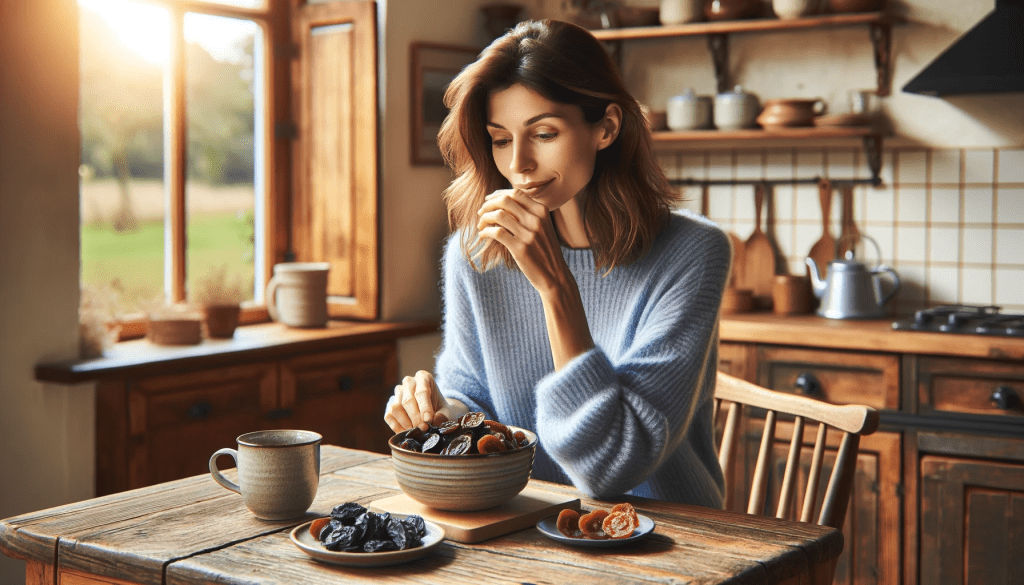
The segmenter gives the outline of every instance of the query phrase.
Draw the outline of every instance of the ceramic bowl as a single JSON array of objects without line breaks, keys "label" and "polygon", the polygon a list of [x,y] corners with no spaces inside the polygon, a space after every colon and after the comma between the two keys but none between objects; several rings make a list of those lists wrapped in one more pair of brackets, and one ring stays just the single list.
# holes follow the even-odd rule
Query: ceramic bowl
[{"label": "ceramic bowl", "polygon": [[525,488],[530,477],[537,443],[537,436],[530,431],[509,426],[513,430],[521,430],[527,435],[528,444],[515,450],[484,454],[470,454],[450,456],[406,450],[398,446],[405,437],[405,433],[399,433],[389,440],[394,470],[398,484],[404,493],[417,502],[434,509],[450,511],[472,511],[488,509],[509,501]]}]

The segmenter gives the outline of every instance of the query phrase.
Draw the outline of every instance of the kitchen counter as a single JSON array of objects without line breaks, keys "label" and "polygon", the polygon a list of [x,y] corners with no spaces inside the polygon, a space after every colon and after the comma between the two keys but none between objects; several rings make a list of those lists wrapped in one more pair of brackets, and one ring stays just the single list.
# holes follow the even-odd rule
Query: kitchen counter
[{"label": "kitchen counter", "polygon": [[720,337],[721,341],[772,344],[783,344],[810,347],[839,349],[1014,360],[1024,360],[1024,338],[1013,338],[996,336],[892,330],[891,323],[898,318],[879,320],[835,320],[812,315],[779,316],[766,311],[723,316],[720,325]]}]

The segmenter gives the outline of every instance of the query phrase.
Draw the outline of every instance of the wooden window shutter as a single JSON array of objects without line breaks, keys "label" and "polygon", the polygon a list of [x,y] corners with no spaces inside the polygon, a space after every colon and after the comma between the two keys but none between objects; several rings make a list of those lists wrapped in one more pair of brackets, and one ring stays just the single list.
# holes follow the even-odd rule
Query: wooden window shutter
[{"label": "wooden window shutter", "polygon": [[341,1],[316,4],[299,4],[295,9],[293,21],[294,40],[299,52],[293,66],[293,92],[298,133],[294,153],[294,188],[291,212],[291,245],[296,262],[329,262],[329,313],[332,318],[373,319],[378,318],[377,115],[376,8],[374,1]]}]

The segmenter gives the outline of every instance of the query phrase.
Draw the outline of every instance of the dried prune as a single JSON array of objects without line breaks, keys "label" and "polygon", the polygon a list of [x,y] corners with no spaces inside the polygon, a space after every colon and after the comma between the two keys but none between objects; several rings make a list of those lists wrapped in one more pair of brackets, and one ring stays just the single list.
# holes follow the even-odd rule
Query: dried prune
[{"label": "dried prune", "polygon": [[472,439],[471,435],[465,434],[454,438],[451,442],[441,453],[441,455],[452,456],[464,454],[468,452],[472,443]]},{"label": "dried prune", "polygon": [[363,546],[363,551],[370,553],[389,551],[398,550],[396,543],[390,540],[374,539],[366,541]]},{"label": "dried prune", "polygon": [[441,435],[436,433],[432,433],[427,436],[422,445],[422,452],[427,453],[440,453],[444,448],[444,444],[441,440]]},{"label": "dried prune", "polygon": [[[407,438],[419,441],[425,434],[429,427],[426,423],[421,423],[421,426],[417,426],[410,429],[406,434]],[[427,426],[427,429],[423,428],[423,426]]]},{"label": "dried prune", "polygon": [[361,549],[361,543],[357,538],[357,530],[355,526],[342,526],[337,530],[330,531],[324,530],[321,534],[321,541],[328,550],[336,552],[342,551],[347,552]]},{"label": "dried prune", "polygon": [[423,445],[418,441],[411,438],[407,438],[403,440],[399,446],[400,448],[412,451],[421,451]]},{"label": "dried prune", "polygon": [[407,528],[407,534],[414,536],[417,542],[425,536],[426,536],[426,527],[424,519],[420,516],[416,515],[410,515],[400,521]]},{"label": "dried prune", "polygon": [[484,412],[469,412],[461,417],[460,422],[463,429],[473,429],[482,425],[486,419]]},{"label": "dried prune", "polygon": [[334,507],[330,515],[332,519],[338,520],[344,525],[349,526],[353,525],[358,517],[367,512],[366,508],[357,503],[351,502]]},{"label": "dried prune", "polygon": [[460,431],[462,427],[458,421],[449,421],[442,424],[439,428],[439,433],[442,435],[452,435]]}]

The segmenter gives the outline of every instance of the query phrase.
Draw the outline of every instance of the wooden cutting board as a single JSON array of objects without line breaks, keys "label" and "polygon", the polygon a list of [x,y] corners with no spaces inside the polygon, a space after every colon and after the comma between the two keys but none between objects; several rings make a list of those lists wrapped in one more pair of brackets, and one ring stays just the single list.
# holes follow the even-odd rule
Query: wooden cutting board
[{"label": "wooden cutting board", "polygon": [[755,186],[755,225],[754,230],[745,243],[745,268],[744,273],[745,287],[753,291],[755,308],[770,308],[772,291],[776,272],[776,256],[774,248],[770,239],[761,226],[762,209],[764,204],[766,186],[760,184]]},{"label": "wooden cutting board", "polygon": [[472,512],[453,512],[432,509],[410,498],[404,493],[371,502],[370,510],[400,514],[416,514],[441,526],[445,531],[445,538],[462,543],[477,543],[536,525],[541,519],[567,508],[580,510],[580,499],[527,487],[512,500],[494,508]]}]

